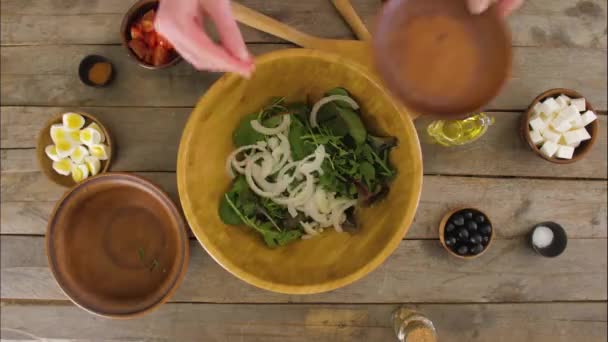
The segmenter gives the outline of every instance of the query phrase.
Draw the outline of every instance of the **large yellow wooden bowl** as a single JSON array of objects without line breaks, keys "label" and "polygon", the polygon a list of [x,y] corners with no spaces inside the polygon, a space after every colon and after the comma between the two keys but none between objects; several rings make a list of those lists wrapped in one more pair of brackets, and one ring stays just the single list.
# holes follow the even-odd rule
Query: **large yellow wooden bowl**
[{"label": "large yellow wooden bowl", "polygon": [[[391,98],[364,69],[340,56],[314,50],[291,49],[269,53],[256,60],[256,71],[249,81],[234,74],[227,74],[214,84],[199,102],[190,117],[181,140],[178,159],[177,174],[179,194],[185,215],[196,237],[207,251],[220,265],[239,278],[255,286],[277,292],[293,294],[304,294],[324,292],[344,286],[364,276],[382,263],[399,244],[412,222],[420,196],[422,179],[421,151],[414,125],[410,119],[399,115],[397,107]],[[234,148],[231,134],[243,116],[259,110],[274,96],[285,96],[289,101],[305,99],[307,94],[319,95],[336,86],[345,87],[361,105],[364,123],[373,133],[398,137],[399,145],[391,154],[391,161],[398,171],[387,198],[372,208],[364,209],[359,217],[361,225],[358,234],[337,233],[331,229],[317,238],[299,241],[277,249],[268,248],[258,234],[246,227],[229,226],[222,223],[218,214],[219,201],[232,182],[225,170],[225,160]]]}]

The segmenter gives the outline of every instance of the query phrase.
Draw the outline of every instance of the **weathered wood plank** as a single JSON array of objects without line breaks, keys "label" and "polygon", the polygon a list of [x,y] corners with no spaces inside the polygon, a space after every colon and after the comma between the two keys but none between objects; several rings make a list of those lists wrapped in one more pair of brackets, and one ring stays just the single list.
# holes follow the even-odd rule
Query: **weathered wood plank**
[{"label": "weathered wood plank", "polygon": [[[488,213],[496,226],[498,238],[511,238],[524,236],[535,223],[550,220],[558,222],[567,228],[570,237],[589,238],[604,238],[608,236],[607,227],[607,206],[604,200],[608,192],[606,183],[601,181],[539,180],[428,176],[426,176],[419,206],[415,220],[407,236],[410,239],[420,239],[437,238],[437,225],[443,214],[451,208],[463,205],[477,207]],[[54,201],[59,199],[64,189],[50,183],[41,173],[2,173],[1,234],[44,234],[47,220],[54,206]],[[175,173],[142,173],[141,175],[161,185],[177,202]]]},{"label": "weathered wood plank", "polygon": [[[191,241],[191,257],[186,278],[171,300],[180,302],[299,303],[375,303],[430,302],[438,303],[558,301],[607,300],[607,264],[606,239],[570,239],[567,250],[556,259],[545,258],[535,255],[525,240],[521,239],[497,240],[482,258],[464,262],[448,255],[437,240],[405,240],[382,266],[363,279],[347,287],[324,294],[304,296],[283,295],[254,288],[231,275],[208,256],[195,240]],[[55,282],[48,267],[42,237],[14,237],[5,235],[0,237],[1,269],[0,297],[6,299],[62,300],[66,298]]]},{"label": "weathered wood plank", "polygon": [[[518,136],[520,113],[503,113],[488,113],[496,118],[496,123],[489,130],[488,134],[475,143],[459,147],[447,148],[429,143],[425,129],[430,120],[421,118],[416,121],[419,136],[422,140],[425,174],[459,175],[557,177],[588,178],[607,178],[608,162],[606,158],[608,151],[608,136],[602,133],[608,131],[608,119],[605,115],[600,116],[600,134],[597,142],[591,153],[582,162],[566,165],[553,165],[536,156]],[[113,170],[126,171],[175,171],[177,154],[181,133],[191,110],[187,108],[129,108],[86,107],[78,109],[95,115],[106,125],[113,135],[120,150],[113,165]],[[52,115],[78,108],[32,107],[2,107],[1,124],[1,145],[3,149],[16,148],[21,150],[2,150],[2,171],[12,171],[27,172],[37,170],[35,151],[22,149],[35,148],[37,136],[40,128]]]},{"label": "weathered wood plank", "polygon": [[[16,340],[26,338],[49,339],[130,341],[135,340],[176,341],[310,341],[352,342],[361,341],[391,341],[395,339],[390,320],[391,314],[398,306],[389,304],[341,305],[229,305],[207,304],[166,304],[157,311],[142,318],[126,321],[109,320],[86,314],[78,308],[68,303],[61,303],[45,305],[34,304],[2,303],[0,307],[2,315],[3,337]],[[606,303],[540,303],[536,304],[472,304],[456,305],[434,304],[411,305],[413,309],[423,313],[433,321],[441,341],[455,341],[478,342],[491,340],[498,342],[561,342],[578,341],[595,342],[606,341]]]},{"label": "weathered wood plank", "polygon": [[[98,45],[80,46],[19,46],[5,47],[0,51],[3,82],[0,92],[3,105],[80,106],[113,106],[192,107],[204,92],[219,75],[196,71],[185,62],[168,70],[152,71],[138,67],[125,52],[121,46],[102,46]],[[515,57],[512,78],[498,98],[488,105],[488,109],[513,110],[526,108],[535,96],[549,88],[564,87],[575,89],[582,93],[600,110],[607,109],[607,51],[595,49],[537,48],[515,48]],[[99,54],[107,56],[114,62],[117,72],[117,76],[112,86],[102,89],[88,87],[82,84],[76,76],[76,70],[81,59],[87,54]],[[290,46],[278,44],[251,45],[255,55]],[[31,58],[41,55],[46,58]]]},{"label": "weathered wood plank", "polygon": [[[1,34],[2,44],[120,44],[118,31],[122,17],[132,2],[113,0],[86,0],[70,1],[30,0],[25,7],[22,0],[3,0],[2,5],[3,9]],[[573,2],[569,0],[529,0],[522,8],[509,18],[514,46],[579,47],[606,48],[606,1],[598,0]],[[294,1],[245,0],[241,2],[250,7],[275,18],[302,31],[326,38],[354,39],[353,34],[334,9],[329,1],[321,0],[311,0],[299,3]],[[380,1],[354,0],[353,5],[370,29],[380,7]],[[246,27],[242,27],[244,37],[247,42],[282,42],[277,38]]]}]

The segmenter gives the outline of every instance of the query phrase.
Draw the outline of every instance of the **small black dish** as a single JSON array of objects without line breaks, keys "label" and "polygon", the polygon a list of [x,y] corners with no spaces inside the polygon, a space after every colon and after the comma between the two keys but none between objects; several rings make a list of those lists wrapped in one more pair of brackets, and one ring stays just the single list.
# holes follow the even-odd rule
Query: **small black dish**
[{"label": "small black dish", "polygon": [[[529,235],[529,241],[533,249],[539,254],[545,257],[555,257],[560,255],[566,248],[568,239],[565,231],[562,226],[554,222],[543,222],[535,225],[532,229]],[[544,248],[540,248],[535,245],[533,241],[533,235],[535,230],[541,226],[547,227],[552,230],[553,234],[553,239],[550,245]]]},{"label": "small black dish", "polygon": [[[96,55],[87,55],[81,62],[79,66],[78,74],[80,79],[85,85],[98,88],[104,87],[108,85],[113,81],[115,73],[115,69],[113,63],[108,59],[102,56]],[[102,84],[98,84],[93,82],[89,79],[89,70],[97,63],[109,63],[111,67],[110,74],[106,82]]]}]

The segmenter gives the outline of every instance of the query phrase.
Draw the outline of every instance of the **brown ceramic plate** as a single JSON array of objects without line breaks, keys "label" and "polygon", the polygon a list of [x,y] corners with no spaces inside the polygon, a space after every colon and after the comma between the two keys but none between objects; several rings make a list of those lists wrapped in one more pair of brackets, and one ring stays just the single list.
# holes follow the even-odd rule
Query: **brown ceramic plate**
[{"label": "brown ceramic plate", "polygon": [[379,19],[373,41],[374,55],[378,72],[390,90],[409,108],[420,113],[452,118],[464,116],[480,109],[497,95],[509,76],[512,56],[510,32],[494,6],[480,15],[473,15],[468,11],[465,0],[392,0],[385,3]]},{"label": "brown ceramic plate", "polygon": [[189,253],[188,239],[184,222],[180,213],[168,196],[159,188],[143,178],[124,173],[107,173],[86,180],[67,192],[57,205],[49,221],[46,236],[47,255],[51,270],[61,288],[72,301],[86,310],[99,315],[115,318],[129,318],[149,312],[167,300],[177,287],[186,271]]},{"label": "brown ceramic plate", "polygon": [[[60,175],[52,169],[53,161],[46,155],[45,150],[46,146],[54,144],[50,134],[50,129],[52,125],[62,123],[63,112],[54,116],[44,125],[43,129],[39,132],[37,144],[37,157],[39,166],[48,179],[59,185],[66,187],[72,187],[76,184],[71,175],[67,176]],[[105,126],[98,120],[90,114],[82,112],[72,112],[79,114],[85,118],[85,125],[82,127],[86,127],[94,122],[101,128],[106,139],[104,144],[108,146],[108,159],[100,162],[101,167],[100,174],[108,171],[112,160],[115,149],[114,143],[111,136]]]},{"label": "brown ceramic plate", "polygon": [[582,95],[574,90],[563,88],[554,88],[546,91],[536,97],[522,116],[520,124],[520,134],[522,138],[528,145],[533,152],[542,158],[551,162],[559,164],[566,164],[573,163],[581,159],[590,152],[592,147],[595,143],[599,134],[599,122],[596,120],[585,127],[592,139],[581,142],[580,146],[575,149],[572,159],[561,159],[554,157],[549,158],[541,153],[539,147],[534,144],[530,137],[530,133],[529,122],[532,115],[532,110],[537,103],[541,102],[550,97],[557,97],[562,94],[574,99],[577,98],[585,98],[587,110],[595,111],[589,101]]}]

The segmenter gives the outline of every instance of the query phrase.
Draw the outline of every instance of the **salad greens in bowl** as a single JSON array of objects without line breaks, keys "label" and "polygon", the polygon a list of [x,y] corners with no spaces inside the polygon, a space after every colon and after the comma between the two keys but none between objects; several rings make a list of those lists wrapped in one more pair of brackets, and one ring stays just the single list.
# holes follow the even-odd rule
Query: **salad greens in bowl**
[{"label": "salad greens in bowl", "polygon": [[286,245],[299,239],[310,239],[318,236],[328,227],[332,227],[338,232],[356,232],[358,228],[356,216],[358,206],[369,206],[380,200],[388,194],[389,184],[396,172],[389,161],[389,150],[397,145],[396,137],[377,137],[368,132],[360,117],[359,106],[345,88],[334,88],[325,93],[323,97],[312,105],[302,102],[287,103],[283,97],[274,98],[260,110],[244,117],[233,133],[233,141],[236,148],[227,159],[226,171],[234,180],[229,190],[220,201],[219,214],[223,222],[229,225],[246,225],[259,233],[268,247],[273,248]]},{"label": "salad greens in bowl", "polygon": [[196,237],[211,257],[232,274],[255,286],[277,292],[295,294],[319,293],[342,287],[361,278],[378,266],[396,249],[412,223],[419,200],[422,181],[422,165],[419,141],[411,119],[401,115],[402,111],[367,68],[333,54],[305,49],[288,49],[267,54],[256,59],[256,71],[249,80],[229,73],[216,82],[196,105],[182,136],[178,157],[177,174],[179,195],[186,218]]}]

